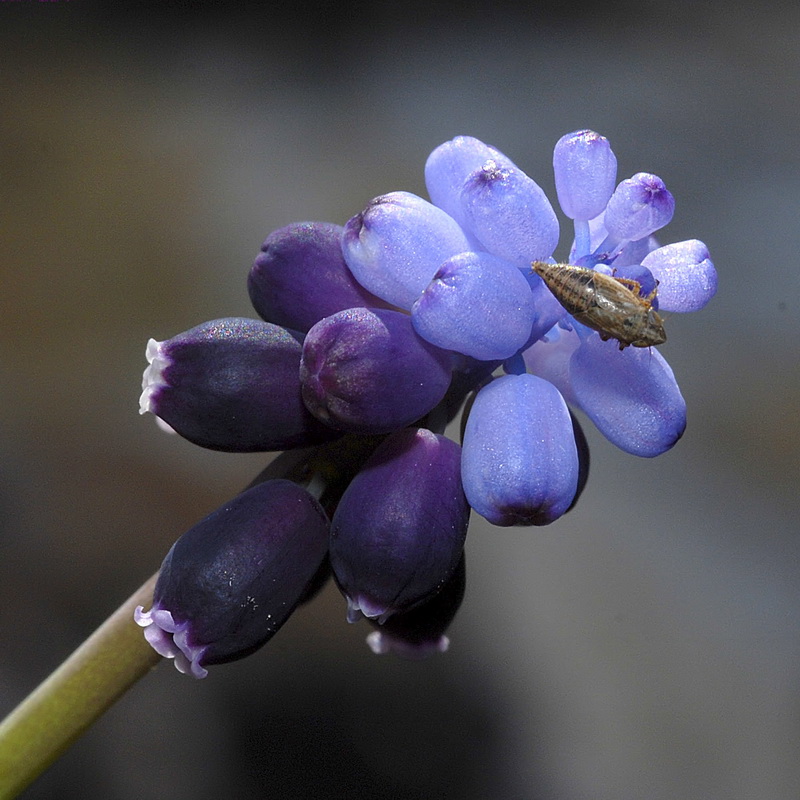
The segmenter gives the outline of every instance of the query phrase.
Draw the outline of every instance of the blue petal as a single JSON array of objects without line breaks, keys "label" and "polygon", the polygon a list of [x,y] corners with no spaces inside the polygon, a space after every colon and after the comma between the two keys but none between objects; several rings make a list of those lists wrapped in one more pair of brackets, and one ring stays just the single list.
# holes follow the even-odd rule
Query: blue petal
[{"label": "blue petal", "polygon": [[483,360],[505,359],[517,352],[528,341],[534,317],[534,301],[529,285],[522,273],[513,265],[488,253],[465,252],[445,261],[433,280],[412,308],[412,322],[418,334],[438,347],[459,352]]},{"label": "blue petal", "polygon": [[512,162],[496,148],[470,136],[459,136],[435,148],[428,158],[425,167],[425,181],[431,201],[450,215],[463,227],[465,222],[464,212],[461,203],[461,191],[467,178],[475,171],[480,169],[490,160],[509,166],[513,166]]},{"label": "blue petal", "polygon": [[569,411],[559,391],[547,381],[529,374],[503,376],[482,389],[475,399],[464,433],[462,464],[462,478],[467,498],[474,509],[492,523],[500,526],[549,524],[568,510],[577,490],[579,471],[579,460]]},{"label": "blue petal", "polygon": [[486,250],[522,268],[530,267],[531,261],[549,258],[558,243],[559,229],[557,218],[547,197],[539,186],[521,170],[491,161],[470,176],[462,192],[462,201],[468,230],[479,240]]},{"label": "blue petal", "polygon": [[658,297],[661,311],[689,312],[703,308],[717,291],[717,275],[706,246],[699,240],[688,240],[682,242],[666,245],[651,252],[642,261],[642,265],[648,267],[659,282]]},{"label": "blue petal", "polygon": [[553,159],[554,173],[557,193],[562,210],[570,219],[591,220],[603,211],[614,190],[617,170],[617,160],[606,138],[590,130],[582,130],[563,136],[555,145]]},{"label": "blue petal", "polygon": [[576,403],[590,418],[605,437],[625,452],[644,457],[654,457],[671,448],[682,435],[686,425],[686,406],[671,369],[659,352],[653,348],[629,348],[621,352],[615,340],[604,341],[594,334],[585,339],[572,356],[570,363],[570,377]]},{"label": "blue petal", "polygon": [[342,239],[342,250],[348,266],[358,282],[369,291],[391,304],[408,310],[433,278],[442,262],[449,257],[471,249],[470,242],[455,220],[439,208],[417,196],[407,192],[394,192],[373,199],[364,211],[347,221]]}]

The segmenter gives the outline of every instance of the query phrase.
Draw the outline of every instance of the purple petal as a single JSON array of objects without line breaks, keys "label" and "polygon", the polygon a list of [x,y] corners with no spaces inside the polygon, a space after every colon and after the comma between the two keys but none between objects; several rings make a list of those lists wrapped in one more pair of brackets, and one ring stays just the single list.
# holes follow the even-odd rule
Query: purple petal
[{"label": "purple petal", "polygon": [[682,435],[686,424],[686,406],[671,369],[659,352],[653,348],[629,348],[621,352],[614,340],[603,342],[598,335],[592,335],[583,341],[572,357],[570,363],[571,382],[576,402],[606,438],[625,452],[644,457],[654,457],[671,448]]},{"label": "purple petal", "polygon": [[444,396],[451,379],[451,354],[438,348],[421,338],[413,329],[410,317],[398,311],[356,308],[335,314],[320,321],[310,330],[304,341],[300,373],[302,396],[308,409],[319,419],[332,427],[357,433],[386,433],[408,425],[430,411]]},{"label": "purple petal", "polygon": [[207,322],[163,342],[149,341],[146,353],[149,365],[144,373],[140,413],[151,411],[189,441],[207,448],[231,452],[267,451],[307,446],[339,435],[316,420],[303,403],[300,386],[301,335],[266,322],[241,318],[227,318]]},{"label": "purple petal", "polygon": [[419,335],[440,348],[452,350],[483,360],[505,359],[513,355],[528,341],[534,317],[533,295],[526,279],[515,266],[488,253],[467,252],[458,255],[444,262],[433,280],[412,307],[412,324]]},{"label": "purple petal", "polygon": [[462,478],[466,494],[472,508],[495,525],[547,525],[566,512],[576,495],[579,473],[579,461],[569,410],[557,389],[547,381],[529,374],[503,376],[480,390],[471,409],[464,433],[462,465]]},{"label": "purple petal", "polygon": [[490,161],[480,169],[474,172],[463,186],[462,199],[467,228],[481,243],[485,249],[521,268],[529,268],[532,261],[550,258],[558,242],[559,230],[557,218],[547,197],[539,186],[521,170]]},{"label": "purple petal", "polygon": [[163,561],[154,594],[154,606],[148,613],[138,607],[134,620],[145,629],[145,637],[159,654],[175,659],[176,668],[200,679],[206,675],[205,665],[228,662],[249,655],[274,635],[305,596],[326,556],[330,525],[319,503],[303,488],[287,480],[272,480],[252,487],[215,511],[187,532],[175,543]]},{"label": "purple petal", "polygon": [[682,242],[666,245],[651,252],[642,260],[642,264],[648,268],[659,282],[658,295],[661,310],[667,311],[686,312],[695,311],[704,307],[717,291],[717,274],[706,246],[699,240],[688,240]]},{"label": "purple petal", "polygon": [[582,130],[563,136],[555,146],[553,160],[556,189],[561,208],[570,219],[591,220],[603,211],[614,190],[616,180],[617,160],[606,138],[590,130]]},{"label": "purple petal", "polygon": [[338,583],[347,597],[351,621],[363,614],[384,621],[394,613],[406,611],[436,594],[455,572],[461,558],[470,512],[461,484],[460,471],[461,449],[455,442],[424,429],[410,428],[394,434],[381,444],[346,490],[336,510],[331,527],[330,560]]},{"label": "purple petal", "polygon": [[358,282],[371,292],[394,306],[409,310],[436,273],[442,262],[449,257],[471,249],[468,239],[455,220],[439,208],[409,192],[394,192],[373,199],[364,211],[350,219],[346,225],[342,240],[343,253],[348,266]]},{"label": "purple petal", "polygon": [[260,316],[269,322],[306,333],[318,320],[337,312],[355,307],[385,307],[385,303],[362,287],[355,279],[345,263],[341,248],[342,226],[324,222],[303,222],[292,224],[271,233],[265,240],[248,276],[248,288],[252,304]]},{"label": "purple petal", "polygon": [[608,203],[605,214],[604,223],[610,235],[619,240],[637,240],[642,239],[668,224],[674,214],[675,200],[659,177],[648,173],[638,173],[619,184]]}]

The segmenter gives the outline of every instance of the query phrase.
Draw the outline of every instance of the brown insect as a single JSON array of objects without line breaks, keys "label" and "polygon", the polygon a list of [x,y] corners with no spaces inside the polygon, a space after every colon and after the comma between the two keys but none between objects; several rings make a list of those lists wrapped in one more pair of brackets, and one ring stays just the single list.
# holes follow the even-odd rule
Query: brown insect
[{"label": "brown insect", "polygon": [[537,261],[531,265],[559,302],[576,320],[598,332],[602,340],[615,339],[620,343],[620,351],[629,345],[636,347],[647,347],[659,345],[667,341],[662,319],[651,305],[656,293],[656,288],[646,297],[640,297],[641,285],[637,281],[609,276],[591,269],[567,264],[553,264]]}]

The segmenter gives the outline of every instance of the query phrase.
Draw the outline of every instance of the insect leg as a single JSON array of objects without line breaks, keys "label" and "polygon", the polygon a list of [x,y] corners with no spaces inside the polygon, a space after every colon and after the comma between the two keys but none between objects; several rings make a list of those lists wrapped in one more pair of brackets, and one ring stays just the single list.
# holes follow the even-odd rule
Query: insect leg
[{"label": "insect leg", "polygon": [[612,276],[615,280],[628,288],[638,296],[641,290],[641,285],[638,281],[630,279],[623,278]]}]

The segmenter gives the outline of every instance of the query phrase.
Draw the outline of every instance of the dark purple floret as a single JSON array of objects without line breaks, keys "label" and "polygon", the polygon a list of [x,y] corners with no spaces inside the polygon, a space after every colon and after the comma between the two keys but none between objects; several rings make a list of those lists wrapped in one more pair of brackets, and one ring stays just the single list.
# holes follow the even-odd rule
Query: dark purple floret
[{"label": "dark purple floret", "polygon": [[287,480],[272,480],[253,487],[225,504],[183,535],[173,546],[163,562],[154,595],[153,608],[147,613],[137,608],[136,621],[146,629],[145,637],[160,654],[176,658],[177,669],[204,678],[207,666],[243,658],[267,642],[285,622],[298,603],[305,598],[324,561],[328,546],[329,522],[318,502],[303,488]]},{"label": "dark purple floret", "polygon": [[345,262],[341,248],[342,226],[324,222],[302,222],[292,224],[271,233],[265,240],[248,276],[248,289],[252,304],[260,316],[267,321],[298,331],[307,332],[317,321],[336,312],[355,307],[386,308],[387,304],[367,291],[355,280]]},{"label": "dark purple floret", "polygon": [[344,493],[332,521],[330,558],[335,577],[348,601],[348,618],[353,622],[362,615],[384,621],[395,613],[407,611],[439,592],[455,571],[462,554],[470,512],[461,484],[461,448],[453,441],[424,429],[410,428],[393,434],[378,448]]},{"label": "dark purple floret", "polygon": [[310,414],[301,397],[299,371],[303,335],[259,320],[229,318],[207,322],[161,343],[150,340],[147,353],[150,364],[144,375],[141,412],[151,411],[187,439],[203,447],[232,452],[270,451],[310,445],[339,435]]},{"label": "dark purple floret", "polygon": [[331,427],[358,433],[388,433],[416,421],[435,407],[444,396],[450,383],[452,357],[449,351],[441,350],[418,336],[406,314],[389,310],[354,308],[323,319],[310,330],[304,342],[300,373],[303,398],[311,413]]}]

